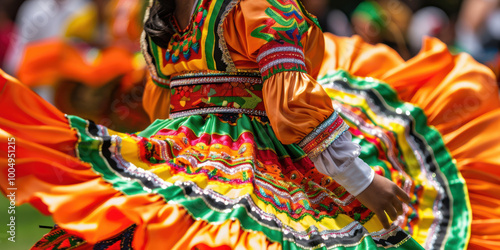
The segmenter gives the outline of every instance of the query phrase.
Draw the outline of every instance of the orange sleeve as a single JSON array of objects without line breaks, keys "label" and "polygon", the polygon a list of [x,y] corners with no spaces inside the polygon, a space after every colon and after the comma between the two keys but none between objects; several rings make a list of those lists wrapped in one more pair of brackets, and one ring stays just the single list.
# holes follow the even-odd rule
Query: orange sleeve
[{"label": "orange sleeve", "polygon": [[[238,68],[254,68],[260,70],[264,82],[263,91],[264,102],[267,114],[275,133],[280,141],[285,144],[299,143],[328,118],[334,115],[331,99],[310,74],[317,75],[318,67],[314,64],[322,61],[323,38],[319,28],[312,17],[307,14],[299,2],[293,1],[283,4],[277,1],[242,1],[228,17],[225,24],[225,35],[232,58]],[[314,57],[305,57],[305,52]],[[331,122],[335,121],[335,119],[327,119]]]},{"label": "orange sleeve", "polygon": [[144,109],[152,121],[159,119],[168,119],[170,111],[170,102],[171,92],[170,88],[165,85],[161,85],[160,83],[156,83],[149,77],[147,82],[145,88],[143,96],[143,105]]},{"label": "orange sleeve", "polygon": [[267,114],[277,137],[283,144],[290,144],[299,142],[316,127],[333,113],[332,103],[331,100],[321,86],[307,74],[294,72],[283,72],[272,76],[265,81],[263,90],[266,109]]}]

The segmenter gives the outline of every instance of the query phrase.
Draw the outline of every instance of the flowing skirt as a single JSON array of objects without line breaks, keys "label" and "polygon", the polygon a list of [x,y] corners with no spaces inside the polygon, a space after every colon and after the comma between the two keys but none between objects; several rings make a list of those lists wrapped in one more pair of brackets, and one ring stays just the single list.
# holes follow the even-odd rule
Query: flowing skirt
[{"label": "flowing skirt", "polygon": [[[65,115],[42,100],[16,80],[4,74],[0,78],[0,146],[0,174],[2,191],[8,192],[8,168],[16,168],[17,203],[30,203],[45,214],[51,214],[58,226],[35,245],[34,249],[62,249],[66,248],[95,249],[311,249],[422,248],[432,249],[495,248],[498,244],[499,228],[492,225],[500,219],[499,202],[500,133],[496,131],[500,126],[500,101],[492,73],[465,55],[451,56],[440,42],[429,40],[419,55],[406,63],[385,46],[371,46],[363,43],[357,38],[338,38],[327,37],[328,52],[318,80],[328,92],[336,109],[348,123],[354,140],[362,146],[361,158],[382,175],[400,185],[413,199],[389,230],[384,230],[375,215],[332,179],[319,173],[303,151],[297,145],[284,145],[279,142],[265,117],[237,114],[192,116],[156,121],[143,131],[130,134],[120,133],[76,116]],[[15,138],[16,165],[3,164],[8,161],[9,138]]]}]

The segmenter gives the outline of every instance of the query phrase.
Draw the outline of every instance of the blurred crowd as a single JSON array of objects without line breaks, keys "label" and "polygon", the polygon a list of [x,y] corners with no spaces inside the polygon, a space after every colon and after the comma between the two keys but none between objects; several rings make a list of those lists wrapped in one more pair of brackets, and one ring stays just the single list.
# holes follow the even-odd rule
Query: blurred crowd
[{"label": "blurred crowd", "polygon": [[[144,10],[149,1],[140,0],[0,0],[0,67],[34,89],[64,112],[96,121],[111,128],[132,131],[144,128],[149,122],[141,106],[142,88],[147,75],[144,61],[140,53],[140,39]],[[307,10],[317,16],[323,30],[341,36],[359,35],[369,43],[384,43],[396,50],[403,58],[408,59],[419,52],[424,36],[437,37],[447,44],[453,53],[468,52],[477,60],[489,66],[498,76],[500,72],[500,0],[368,0],[337,1],[329,0],[302,0]]]},{"label": "blurred crowd", "polygon": [[144,60],[140,51],[140,39],[144,14],[148,1],[135,0],[3,0],[0,3],[0,56],[1,68],[35,90],[40,95],[65,113],[78,115],[117,130],[133,132],[142,129],[149,124],[149,120],[141,105],[143,88],[147,74]]},{"label": "blurred crowd", "polygon": [[366,41],[373,44],[378,43],[384,43],[396,50],[403,58],[408,59],[417,54],[422,46],[424,36],[436,37],[445,42],[453,53],[466,52],[472,55],[476,60],[487,65],[499,76],[500,72],[500,0],[440,0],[436,1],[424,0],[371,0],[367,1],[359,0],[348,1],[314,0],[303,0],[306,9],[317,16],[323,30],[342,36],[350,36],[356,34],[360,36]]}]

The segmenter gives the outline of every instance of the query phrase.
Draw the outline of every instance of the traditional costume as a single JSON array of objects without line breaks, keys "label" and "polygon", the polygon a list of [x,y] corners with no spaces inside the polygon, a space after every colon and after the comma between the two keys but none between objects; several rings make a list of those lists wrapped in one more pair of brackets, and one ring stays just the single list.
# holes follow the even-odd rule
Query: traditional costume
[{"label": "traditional costume", "polygon": [[[500,157],[499,137],[500,115],[498,92],[492,73],[465,53],[453,57],[438,40],[427,39],[418,56],[406,62],[394,51],[383,45],[371,46],[356,38],[341,38],[322,33],[315,20],[297,0],[198,0],[187,29],[179,28],[174,18],[169,21],[176,31],[167,48],[160,47],[147,37],[143,36],[143,49],[152,79],[146,85],[144,105],[153,122],[146,130],[126,135],[75,116],[65,115],[36,96],[14,79],[4,74],[1,78],[0,143],[5,151],[8,137],[16,140],[16,183],[19,203],[29,202],[43,212],[52,215],[58,226],[35,245],[34,249],[90,248],[103,249],[362,249],[372,248],[433,249],[496,248],[500,228],[493,226],[500,218],[499,203]],[[389,230],[384,230],[375,215],[354,198],[371,183],[374,174],[383,175],[402,187],[413,199]],[[2,190],[7,191],[7,165],[1,165]],[[0,161],[6,162],[6,153],[2,151]]]}]

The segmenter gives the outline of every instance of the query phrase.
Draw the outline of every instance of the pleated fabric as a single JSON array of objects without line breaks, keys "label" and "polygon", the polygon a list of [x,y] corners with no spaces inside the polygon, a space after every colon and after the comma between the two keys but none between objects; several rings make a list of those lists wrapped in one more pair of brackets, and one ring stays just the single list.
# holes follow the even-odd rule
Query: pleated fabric
[{"label": "pleated fabric", "polygon": [[[113,242],[128,242],[118,240],[131,229],[129,246],[139,249],[155,249],[159,247],[177,249],[221,247],[255,249],[306,248],[318,239],[304,231],[314,225],[320,235],[338,234],[321,242],[327,246],[359,248],[381,248],[385,244],[401,248],[436,247],[495,249],[498,245],[498,229],[494,226],[498,219],[498,171],[500,150],[498,146],[499,98],[493,74],[468,55],[450,55],[444,44],[432,39],[427,40],[420,54],[406,62],[385,46],[369,46],[357,38],[340,38],[327,35],[325,41],[326,50],[318,80],[332,100],[333,105],[349,124],[354,138],[362,147],[361,157],[381,175],[391,179],[411,194],[412,202],[405,210],[405,215],[395,222],[397,226],[382,236],[381,226],[376,217],[329,177],[320,174],[298,146],[280,144],[266,118],[246,115],[224,115],[190,116],[168,120],[158,120],[142,132],[134,134],[119,133],[75,116],[66,116],[42,100],[16,80],[2,73],[0,80],[0,117],[1,162],[7,162],[7,139],[14,137],[16,141],[18,204],[29,202],[45,214],[52,214],[57,224],[67,233],[81,238],[67,241],[85,247]],[[1,165],[1,179],[6,181],[8,165]],[[0,185],[5,193],[9,185],[2,181]],[[43,241],[34,247],[45,248]]]},{"label": "pleated fabric", "polygon": [[428,124],[438,130],[457,167],[466,182],[472,214],[471,231],[468,249],[498,249],[500,242],[500,227],[496,226],[500,215],[498,207],[499,193],[495,191],[499,188],[500,150],[498,129],[500,124],[500,102],[495,76],[486,66],[480,64],[467,54],[452,55],[443,43],[436,39],[427,38],[420,53],[405,63],[394,51],[380,44],[375,46],[366,44],[358,37],[343,39],[326,34],[325,41],[327,50],[320,75],[326,75],[332,68],[345,70],[354,76],[373,78],[390,85],[397,93],[400,99],[422,108],[427,118]]}]

